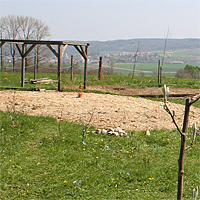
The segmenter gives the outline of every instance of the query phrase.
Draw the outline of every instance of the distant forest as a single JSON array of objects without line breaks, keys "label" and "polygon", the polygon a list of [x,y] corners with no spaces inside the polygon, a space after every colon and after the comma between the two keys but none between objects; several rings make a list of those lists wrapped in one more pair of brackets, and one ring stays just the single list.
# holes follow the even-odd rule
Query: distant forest
[{"label": "distant forest", "polygon": [[[91,44],[90,45],[89,49],[89,53],[93,52],[112,51],[135,52],[136,50],[136,46],[137,48],[138,43],[140,43],[140,52],[161,51],[164,49],[166,39],[150,39],[146,38],[148,39],[136,39],[122,40],[102,41],[86,41]],[[169,38],[167,42],[166,50],[168,51],[172,50],[185,49],[191,49],[200,48],[200,39],[171,39]],[[67,53],[69,54],[73,54],[77,52],[72,48],[67,48]]]}]

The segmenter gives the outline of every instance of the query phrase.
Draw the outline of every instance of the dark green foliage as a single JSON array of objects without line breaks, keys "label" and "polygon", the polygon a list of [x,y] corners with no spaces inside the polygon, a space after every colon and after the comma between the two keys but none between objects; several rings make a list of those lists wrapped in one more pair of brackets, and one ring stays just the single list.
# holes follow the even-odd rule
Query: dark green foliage
[{"label": "dark green foliage", "polygon": [[179,78],[187,78],[200,79],[200,67],[196,66],[188,65],[186,65],[184,69],[179,69],[176,74],[176,77]]},{"label": "dark green foliage", "polygon": [[190,65],[185,65],[187,66],[183,69],[193,77],[191,78],[198,79],[199,78],[200,80],[200,67],[195,66],[197,67]]}]

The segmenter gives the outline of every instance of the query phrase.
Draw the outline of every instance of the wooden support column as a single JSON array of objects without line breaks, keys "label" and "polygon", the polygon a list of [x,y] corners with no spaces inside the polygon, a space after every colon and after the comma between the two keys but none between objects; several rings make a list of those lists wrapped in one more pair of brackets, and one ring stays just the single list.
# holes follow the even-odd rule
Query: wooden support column
[{"label": "wooden support column", "polygon": [[84,72],[84,89],[88,88],[87,87],[87,72],[88,60],[87,56],[88,52],[88,46],[85,46],[85,55],[84,60],[85,58]]},{"label": "wooden support column", "polygon": [[58,48],[58,91],[61,91],[61,46],[59,43]]},{"label": "wooden support column", "polygon": [[73,81],[73,55],[71,55],[71,71],[70,69],[71,73],[71,81]]},{"label": "wooden support column", "polygon": [[101,82],[102,72],[102,57],[100,57],[99,64],[98,78]]},{"label": "wooden support column", "polygon": [[25,60],[24,53],[25,47],[24,49],[24,44],[22,44],[21,57],[22,55],[21,66],[21,87],[24,87],[25,85]]},{"label": "wooden support column", "polygon": [[25,46],[24,42],[22,45],[22,49],[20,49],[19,44],[16,43],[16,46],[20,54],[22,59],[21,66],[21,87],[24,87],[25,83],[24,85],[25,77],[25,59],[27,56],[32,50],[36,45],[37,44],[32,44],[32,45],[26,52],[25,50]]}]

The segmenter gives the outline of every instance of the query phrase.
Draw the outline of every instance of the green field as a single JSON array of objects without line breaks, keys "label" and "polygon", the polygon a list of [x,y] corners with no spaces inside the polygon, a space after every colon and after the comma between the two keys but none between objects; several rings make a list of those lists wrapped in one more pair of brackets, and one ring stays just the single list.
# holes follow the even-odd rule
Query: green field
[{"label": "green field", "polygon": [[[0,146],[1,153],[0,160],[1,174],[0,199],[94,199],[136,199],[140,200],[159,199],[167,200],[176,199],[178,168],[178,164],[177,160],[179,155],[180,141],[180,135],[177,130],[168,131],[164,130],[151,130],[151,136],[146,136],[145,131],[138,132],[134,131],[128,131],[128,137],[118,137],[93,133],[94,127],[88,127],[82,144],[84,129],[85,125],[70,123],[65,121],[61,121],[48,117],[41,117],[29,116],[18,113],[0,112]],[[185,164],[184,187],[183,199],[192,199],[192,191],[196,186],[200,186],[200,159],[199,155],[200,147],[200,137],[197,135],[194,147],[186,151]],[[134,77],[133,79],[129,76],[112,76],[104,75],[102,81],[98,81],[97,75],[90,75],[88,78],[88,85],[108,85],[150,87],[158,86],[156,78],[150,77]],[[172,87],[181,87],[200,88],[200,80],[189,79],[163,78],[163,84]],[[20,87],[21,73],[1,72],[0,77],[0,86]],[[62,87],[67,86],[77,86],[83,83],[83,75],[74,75],[74,80],[70,82],[70,75],[62,74]],[[53,90],[57,88],[57,83],[47,84],[34,84],[26,83],[24,90],[43,88]],[[48,77],[57,80],[57,74],[38,74],[38,78]],[[33,78],[33,73],[25,73],[26,80]],[[185,103],[185,100],[170,100],[175,103]],[[188,135],[187,146],[191,143],[190,135]],[[193,105],[200,108],[200,100]]]},{"label": "green field", "polygon": [[[88,79],[87,84],[90,85],[118,85],[122,86],[145,87],[157,87],[158,83],[157,78],[151,77],[134,77],[132,80],[132,76],[107,75],[103,75],[102,79],[100,82],[98,79],[98,75],[88,75]],[[200,80],[198,79],[188,79],[168,78],[164,78],[162,79],[162,83],[161,85],[165,84],[171,87],[190,88],[200,88]],[[15,87],[20,87],[21,85],[20,80],[21,82],[21,74],[19,73],[7,72],[1,72],[0,77],[0,86]],[[79,86],[79,85],[84,83],[83,79],[84,81],[83,75],[74,75],[73,81],[71,83],[70,76],[71,75],[66,74],[62,74],[61,79],[61,84],[63,87],[66,86],[70,86],[73,88],[74,85]],[[25,85],[25,89],[29,89],[34,88],[38,89],[40,88],[49,89],[53,90],[57,88],[58,83],[44,84],[39,83],[35,84],[26,83]],[[37,78],[43,78],[47,77],[53,79],[53,80],[57,80],[57,74],[53,74],[41,73],[37,75]],[[33,79],[34,76],[33,73],[26,73],[25,76],[25,80]]]},{"label": "green field", "polygon": [[[179,152],[180,140],[180,135],[176,130],[172,131],[156,130],[151,131],[151,136],[146,136],[144,131],[140,132],[131,131],[128,138],[124,138],[106,135],[96,135],[92,133],[93,127],[87,129],[85,140],[86,146],[82,142],[82,138],[84,126],[66,122],[58,122],[54,119],[47,117],[41,117],[27,116],[22,114],[12,113],[13,123],[8,113],[1,112],[0,132],[1,138],[0,142],[1,148],[1,185],[0,194],[2,200],[7,199],[101,199],[136,199],[140,200],[159,199],[167,200],[176,199],[178,166],[177,161]],[[191,149],[186,152],[185,165],[184,188],[183,199],[191,199],[192,190],[197,186],[200,186],[200,160],[199,156],[200,146],[200,137],[197,137],[195,144]],[[189,145],[190,139],[187,140]]]}]

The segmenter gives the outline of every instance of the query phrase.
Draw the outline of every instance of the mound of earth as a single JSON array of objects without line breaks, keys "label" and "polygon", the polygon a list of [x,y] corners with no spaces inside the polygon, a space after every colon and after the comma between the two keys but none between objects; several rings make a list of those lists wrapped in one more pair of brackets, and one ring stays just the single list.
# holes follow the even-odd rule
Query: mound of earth
[{"label": "mound of earth", "polygon": [[[0,91],[0,110],[5,111],[12,111],[19,112],[30,115],[43,116],[48,116],[72,122],[87,124],[92,116],[90,124],[91,125],[97,128],[113,128],[120,127],[125,130],[134,130],[136,131],[158,129],[166,129],[170,130],[175,128],[175,126],[172,122],[171,118],[163,108],[163,102],[158,102],[141,98],[136,98],[128,96],[113,95],[107,94],[86,93],[85,92],[81,98],[77,98],[78,94],[74,92],[60,92],[48,91],[44,92],[34,91],[35,92],[27,91]],[[170,109],[175,111],[177,123],[181,127],[183,121],[184,109],[184,105],[169,103]],[[191,126],[195,121],[199,126],[200,116],[200,109],[191,106],[190,119],[189,125]]]}]

